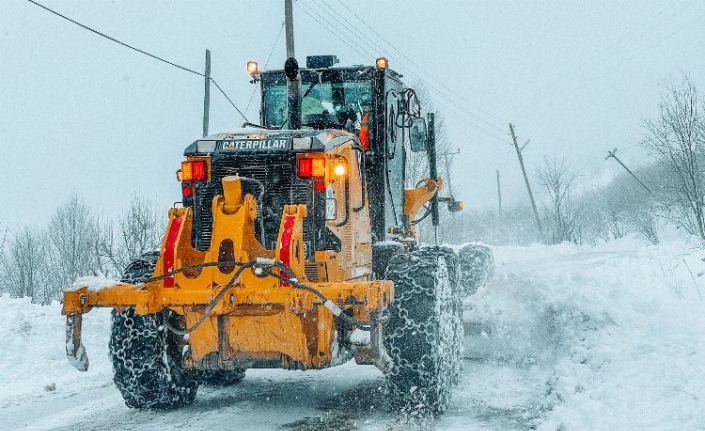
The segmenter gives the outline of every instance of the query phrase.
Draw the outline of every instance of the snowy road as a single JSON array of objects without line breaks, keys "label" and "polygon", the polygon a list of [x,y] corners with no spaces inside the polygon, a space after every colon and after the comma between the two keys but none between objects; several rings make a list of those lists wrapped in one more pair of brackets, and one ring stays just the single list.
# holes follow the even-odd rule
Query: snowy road
[{"label": "snowy road", "polygon": [[[448,412],[439,419],[421,424],[424,429],[489,430],[666,430],[705,429],[705,307],[699,296],[705,291],[703,251],[682,242],[648,248],[633,242],[596,247],[496,247],[497,274],[490,284],[465,301],[466,356],[464,374]],[[58,305],[40,307],[23,300],[0,297],[4,323],[0,330],[0,430],[153,430],[174,429],[197,430],[210,428],[308,430],[330,429],[393,430],[410,428],[408,423],[384,410],[383,376],[374,367],[349,364],[324,371],[302,372],[275,370],[249,370],[245,381],[230,388],[202,387],[193,406],[164,414],[127,409],[113,383],[107,355],[108,313],[101,309],[87,314],[84,324],[85,340],[92,363],[88,373],[79,373],[66,364],[62,353],[63,324]]]},{"label": "snowy road", "polygon": [[[227,424],[239,429],[338,430],[362,429],[368,430],[407,429],[409,424],[384,412],[383,377],[376,369],[348,364],[340,368],[315,373],[251,370],[244,382],[231,388],[200,388],[196,402],[187,408],[165,413],[144,412],[126,409],[119,394],[110,381],[101,386],[78,393],[67,392],[34,398],[20,404],[6,406],[0,409],[0,430],[101,430],[117,428],[127,430],[157,430],[172,429],[199,430]],[[479,364],[469,360],[466,364],[467,374],[460,387],[481,387],[478,391],[458,391],[450,410],[440,419],[422,425],[442,429],[466,429],[474,423],[473,429],[525,429],[533,410],[532,399],[539,395],[544,383],[541,376],[511,367]],[[517,405],[507,407],[488,405],[481,394],[498,397],[490,391],[512,392],[519,398],[524,395],[525,406]],[[493,380],[492,391],[487,389],[487,379]]]}]

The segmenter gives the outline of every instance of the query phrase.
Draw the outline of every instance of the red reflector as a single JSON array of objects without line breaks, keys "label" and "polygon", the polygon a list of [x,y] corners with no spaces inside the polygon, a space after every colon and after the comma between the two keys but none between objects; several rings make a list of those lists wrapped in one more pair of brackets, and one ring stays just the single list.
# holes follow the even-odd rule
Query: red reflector
[{"label": "red reflector", "polygon": [[189,197],[192,193],[192,189],[189,187],[186,187],[182,188],[182,195],[186,197]]},{"label": "red reflector", "polygon": [[325,188],[325,184],[324,186],[323,182],[316,182],[314,186],[316,192],[322,192]]},{"label": "red reflector", "polygon": [[[168,230],[167,239],[163,253],[162,260],[163,258],[163,275],[168,275],[172,273],[174,269],[174,263],[176,242],[179,234],[182,222],[182,218],[174,218],[171,223]],[[164,288],[174,288],[174,277],[169,277],[164,280]]]},{"label": "red reflector", "polygon": [[[295,217],[293,216],[286,216],[284,223],[284,228],[282,234],[280,248],[280,255],[279,257],[282,263],[288,267],[291,263],[290,259],[291,255],[291,248]],[[288,280],[289,274],[284,271],[280,271],[280,275]],[[289,283],[282,281],[281,286],[289,286]]]},{"label": "red reflector", "polygon": [[362,118],[361,122],[361,126],[358,135],[359,139],[364,151],[369,151],[369,129],[368,127],[369,117],[367,113],[365,113]]},{"label": "red reflector", "polygon": [[299,159],[299,172],[298,170],[299,177],[304,178],[310,178],[312,175],[312,161],[311,159],[301,158],[303,159]]}]

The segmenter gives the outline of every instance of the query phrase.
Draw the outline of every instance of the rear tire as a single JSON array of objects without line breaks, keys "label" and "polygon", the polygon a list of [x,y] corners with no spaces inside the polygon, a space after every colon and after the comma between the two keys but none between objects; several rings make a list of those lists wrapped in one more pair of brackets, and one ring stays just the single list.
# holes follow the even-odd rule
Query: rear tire
[{"label": "rear tire", "polygon": [[385,279],[388,265],[393,257],[399,254],[404,253],[404,249],[401,243],[389,241],[391,242],[381,242],[373,244],[372,254],[373,256],[373,271],[375,279]]},{"label": "rear tire", "polygon": [[[164,310],[158,313],[145,315],[137,315],[133,307],[122,311],[113,310],[109,350],[114,372],[114,381],[128,407],[141,409],[167,410],[190,404],[195,399],[198,383],[180,367],[181,349],[177,336],[167,329],[166,322],[175,327],[181,326],[182,318],[169,310]],[[132,283],[142,282],[151,276],[159,253],[147,253],[127,266],[122,281]]]},{"label": "rear tire", "polygon": [[388,309],[389,318],[384,333],[384,345],[393,362],[393,366],[386,376],[387,389],[390,399],[390,408],[394,411],[400,411],[414,415],[438,415],[447,409],[454,379],[453,375],[457,372],[456,331],[454,322],[457,318],[457,302],[451,284],[454,262],[447,262],[444,252],[434,247],[415,251],[411,254],[401,254],[394,257],[388,265],[387,278],[395,283],[394,299]]},{"label": "rear tire", "polygon": [[440,255],[444,257],[448,269],[449,281],[452,292],[453,315],[452,316],[452,340],[451,345],[452,357],[451,362],[453,365],[452,369],[451,380],[454,385],[459,383],[462,374],[463,366],[462,362],[464,347],[464,328],[462,323],[463,315],[463,288],[460,282],[460,269],[458,263],[458,256],[454,250],[448,247],[429,247],[421,250],[425,253],[433,255]]},{"label": "rear tire", "polygon": [[481,244],[470,244],[460,249],[458,254],[460,271],[460,276],[465,296],[474,294],[478,288],[483,286],[491,279],[494,274],[494,259],[492,251],[488,246]]}]

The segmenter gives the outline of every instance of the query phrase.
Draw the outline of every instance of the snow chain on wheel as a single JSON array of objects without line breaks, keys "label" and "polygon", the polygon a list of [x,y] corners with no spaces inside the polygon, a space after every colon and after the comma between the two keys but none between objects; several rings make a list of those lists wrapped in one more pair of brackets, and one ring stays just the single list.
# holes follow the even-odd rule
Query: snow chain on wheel
[{"label": "snow chain on wheel", "polygon": [[390,262],[387,271],[387,278],[395,283],[394,299],[388,308],[389,318],[385,329],[384,344],[394,363],[393,368],[385,375],[391,410],[404,412],[413,415],[440,414],[447,409],[453,384],[457,381],[459,374],[458,362],[460,354],[458,343],[462,340],[462,333],[456,333],[460,328],[458,299],[451,285],[453,279],[457,279],[456,260],[452,251],[438,248],[424,248],[409,254],[396,255]]},{"label": "snow chain on wheel", "polygon": [[464,347],[464,328],[462,323],[463,313],[463,305],[462,300],[463,296],[463,289],[460,278],[461,273],[458,262],[458,256],[455,251],[448,247],[430,247],[432,248],[422,249],[429,253],[440,253],[444,258],[448,269],[450,286],[453,293],[453,311],[452,326],[453,330],[452,349],[453,354],[452,363],[453,365],[451,379],[454,385],[459,383],[462,374],[463,364],[462,360]]},{"label": "snow chain on wheel", "polygon": [[481,244],[469,244],[460,249],[458,254],[462,285],[464,291],[463,296],[473,295],[478,288],[484,286],[492,277],[494,273],[494,259],[492,251],[488,246]]},{"label": "snow chain on wheel", "polygon": [[[172,326],[178,327],[182,326],[181,317],[167,310],[147,315],[137,315],[132,307],[120,312],[113,309],[109,350],[114,372],[114,381],[129,408],[165,410],[190,404],[195,398],[198,385],[193,377],[183,372],[179,365],[181,350],[175,334],[167,330],[165,323],[168,321]],[[147,253],[128,265],[122,278],[122,282],[137,283],[143,281],[151,276],[159,254],[155,253]]]}]

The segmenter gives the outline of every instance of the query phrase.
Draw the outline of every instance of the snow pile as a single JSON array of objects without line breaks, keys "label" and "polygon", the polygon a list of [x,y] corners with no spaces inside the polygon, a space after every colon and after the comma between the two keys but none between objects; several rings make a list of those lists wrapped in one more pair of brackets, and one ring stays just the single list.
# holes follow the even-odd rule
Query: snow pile
[{"label": "snow pile", "polygon": [[86,286],[89,291],[98,291],[107,287],[110,287],[121,283],[120,281],[107,278],[103,276],[84,276],[76,279],[73,284],[65,289],[65,291],[73,291],[78,290]]},{"label": "snow pile", "polygon": [[0,407],[22,404],[24,400],[30,398],[59,395],[63,397],[95,387],[97,382],[103,383],[112,381],[112,370],[107,357],[107,349],[109,334],[110,312],[106,309],[95,309],[84,316],[83,327],[83,342],[92,361],[90,369],[84,373],[78,371],[69,364],[65,355],[65,334],[66,317],[61,315],[61,305],[55,302],[48,306],[33,305],[28,298],[13,299],[5,295],[0,297],[0,307],[2,318],[0,329],[0,375],[3,383],[0,392]]},{"label": "snow pile", "polygon": [[[705,249],[682,240],[654,246],[628,238],[594,247],[568,245],[493,248],[497,266],[492,281],[464,300],[465,353],[464,370],[447,412],[431,425],[439,429],[463,430],[467,429],[565,431],[600,430],[705,430]],[[60,303],[44,306],[0,295],[0,379],[0,430],[22,427],[29,429],[162,429],[177,426],[194,430],[231,423],[251,429],[317,429],[325,418],[326,424],[351,423],[364,430],[408,429],[392,415],[369,407],[383,404],[384,377],[373,367],[348,364],[327,371],[297,372],[278,370],[250,370],[242,384],[226,389],[201,388],[195,406],[166,413],[139,412],[126,408],[112,382],[112,371],[107,352],[111,311],[97,308],[84,316],[83,341],[92,363],[86,374],[71,368],[65,357],[65,317],[60,315]]]},{"label": "snow pile", "polygon": [[545,383],[535,386],[531,405],[506,406],[514,396],[517,404],[528,403],[525,396],[496,394],[497,399],[485,401],[522,413],[516,422],[543,430],[614,430],[619,429],[664,430],[705,429],[705,303],[702,297],[705,292],[705,251],[684,241],[653,247],[629,239],[589,248],[571,245],[494,248],[498,274],[491,283],[465,302],[466,358],[525,371],[520,380],[545,376]]}]

